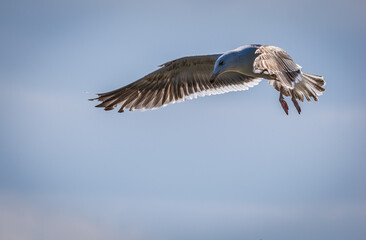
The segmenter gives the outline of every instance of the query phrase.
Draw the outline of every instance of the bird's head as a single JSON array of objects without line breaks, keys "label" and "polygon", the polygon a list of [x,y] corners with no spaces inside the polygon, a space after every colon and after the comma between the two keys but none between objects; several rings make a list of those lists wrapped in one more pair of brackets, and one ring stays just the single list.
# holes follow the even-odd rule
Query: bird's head
[{"label": "bird's head", "polygon": [[224,73],[225,72],[236,71],[236,55],[238,55],[234,52],[229,52],[222,55],[217,59],[215,63],[214,68],[212,75],[210,79],[210,83],[214,83],[218,76]]}]

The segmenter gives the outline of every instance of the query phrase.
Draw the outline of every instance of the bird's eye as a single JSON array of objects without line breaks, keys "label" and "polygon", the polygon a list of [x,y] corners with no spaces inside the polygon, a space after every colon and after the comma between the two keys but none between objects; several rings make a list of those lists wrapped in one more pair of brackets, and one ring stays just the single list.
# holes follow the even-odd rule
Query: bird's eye
[{"label": "bird's eye", "polygon": [[221,66],[225,63],[222,61],[221,61],[219,62],[219,66]]}]

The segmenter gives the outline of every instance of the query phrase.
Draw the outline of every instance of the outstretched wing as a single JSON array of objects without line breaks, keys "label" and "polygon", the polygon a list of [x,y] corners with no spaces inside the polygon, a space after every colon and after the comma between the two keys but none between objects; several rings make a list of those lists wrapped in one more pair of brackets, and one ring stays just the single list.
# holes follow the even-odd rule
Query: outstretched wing
[{"label": "outstretched wing", "polygon": [[261,73],[269,76],[269,79],[275,79],[279,81],[284,86],[288,88],[293,89],[296,83],[300,82],[302,80],[301,67],[295,63],[289,55],[282,49],[278,47],[272,46],[261,46],[255,53],[260,55],[255,59],[253,66],[255,73]]},{"label": "outstretched wing", "polygon": [[120,105],[119,112],[123,112],[125,108],[131,110],[138,109],[152,109],[164,106],[168,104],[195,98],[202,96],[220,94],[232,91],[238,91],[245,90],[258,84],[261,79],[248,76],[234,72],[227,72],[219,76],[215,83],[211,84],[209,79],[214,69],[214,65],[217,58],[222,55],[218,54],[216,55],[210,55],[186,57],[171,61],[161,65],[161,68],[130,84],[114,91],[98,94],[98,98],[92,99],[103,102],[95,107],[102,107],[106,110],[111,110],[118,105]]}]

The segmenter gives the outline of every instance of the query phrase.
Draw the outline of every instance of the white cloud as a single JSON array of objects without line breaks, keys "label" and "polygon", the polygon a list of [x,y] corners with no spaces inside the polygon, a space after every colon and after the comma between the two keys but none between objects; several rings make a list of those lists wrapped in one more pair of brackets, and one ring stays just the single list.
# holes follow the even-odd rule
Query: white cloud
[{"label": "white cloud", "polygon": [[[258,203],[232,202],[159,198],[144,197],[134,198],[95,196],[39,196],[24,200],[19,196],[5,197],[0,194],[0,239],[14,240],[67,239],[86,239],[90,240],[109,239],[145,239],[182,239],[186,238],[195,239],[211,237],[216,239],[229,233],[237,238],[241,236],[254,236],[263,237],[270,236],[274,239],[289,239],[290,234],[298,235],[303,226],[315,232],[320,226],[323,236],[335,236],[345,229],[349,232],[354,229],[358,235],[363,231],[359,226],[366,218],[366,204],[319,203],[297,204],[277,204],[269,202]],[[297,239],[306,239],[309,235],[305,235]],[[320,239],[319,235],[313,239]]]},{"label": "white cloud", "polygon": [[139,239],[136,233],[132,233],[122,234],[111,227],[97,221],[93,218],[89,218],[73,212],[69,209],[65,210],[61,205],[59,209],[45,207],[31,202],[26,202],[14,197],[4,197],[0,195],[0,239],[13,240],[36,240],[45,239],[62,240],[67,239],[72,240],[89,239],[87,240],[124,239]]}]

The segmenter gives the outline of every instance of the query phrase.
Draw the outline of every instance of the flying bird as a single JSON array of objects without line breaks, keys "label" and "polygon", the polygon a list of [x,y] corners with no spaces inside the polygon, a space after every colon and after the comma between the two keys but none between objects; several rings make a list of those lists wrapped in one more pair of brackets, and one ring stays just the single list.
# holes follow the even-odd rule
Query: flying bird
[{"label": "flying bird", "polygon": [[318,98],[324,91],[325,82],[322,76],[302,72],[301,67],[293,61],[291,57],[282,49],[274,46],[255,44],[249,44],[222,54],[218,54],[183,57],[160,65],[159,69],[124,87],[109,92],[98,94],[98,97],[90,100],[102,102],[95,107],[101,107],[108,111],[120,105],[119,112],[124,112],[125,108],[131,111],[138,109],[144,110],[162,107],[170,103],[180,102],[186,99],[192,99],[202,96],[221,94],[233,91],[247,90],[256,85],[263,79],[267,79],[276,90],[280,92],[279,102],[287,115],[289,108],[283,96],[290,97],[299,114],[301,110],[298,100],[303,102],[305,97],[310,103],[311,99],[318,102]]}]

